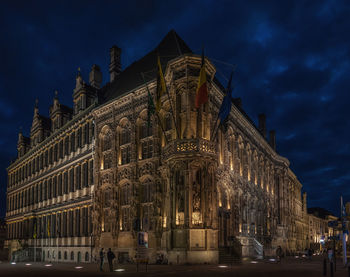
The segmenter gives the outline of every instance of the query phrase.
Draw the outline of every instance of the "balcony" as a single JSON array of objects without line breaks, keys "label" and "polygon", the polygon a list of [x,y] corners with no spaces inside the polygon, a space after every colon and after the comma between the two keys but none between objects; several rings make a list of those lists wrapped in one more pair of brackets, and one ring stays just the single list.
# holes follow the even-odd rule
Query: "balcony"
[{"label": "balcony", "polygon": [[215,142],[211,142],[211,141],[199,138],[195,138],[197,139],[187,139],[175,140],[171,141],[164,147],[163,152],[163,159],[168,159],[174,155],[191,154],[191,155],[196,154],[208,155],[214,157],[216,154],[216,146]]}]

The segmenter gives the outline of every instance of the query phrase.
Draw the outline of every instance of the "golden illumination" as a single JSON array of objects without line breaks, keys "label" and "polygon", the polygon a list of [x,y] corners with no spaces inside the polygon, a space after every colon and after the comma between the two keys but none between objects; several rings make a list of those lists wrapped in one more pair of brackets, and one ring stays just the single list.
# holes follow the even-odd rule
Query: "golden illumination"
[{"label": "golden illumination", "polygon": [[176,225],[179,225],[184,223],[184,214],[183,212],[179,212],[178,214],[177,212],[176,219]]},{"label": "golden illumination", "polygon": [[202,223],[202,219],[201,214],[200,212],[193,212],[192,215],[192,224],[200,224]]}]

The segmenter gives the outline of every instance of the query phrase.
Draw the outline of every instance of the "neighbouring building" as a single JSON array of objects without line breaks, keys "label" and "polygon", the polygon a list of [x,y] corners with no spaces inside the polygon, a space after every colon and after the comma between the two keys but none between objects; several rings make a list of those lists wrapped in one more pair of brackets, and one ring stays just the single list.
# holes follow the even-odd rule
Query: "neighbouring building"
[{"label": "neighbouring building", "polygon": [[[308,247],[309,231],[306,196],[301,194],[302,185],[290,168],[288,159],[276,153],[275,131],[267,131],[264,114],[259,115],[257,127],[243,110],[239,98],[234,99],[229,117],[224,127],[214,133],[215,121],[226,89],[215,77],[216,68],[210,59],[205,59],[209,101],[199,108],[195,108],[195,97],[202,57],[193,52],[174,31],[170,31],[155,49],[123,70],[121,66],[121,49],[115,46],[110,49],[109,82],[102,86],[102,73],[97,65],[92,66],[87,84],[78,71],[73,97],[73,109],[60,104],[56,93],[48,118],[41,115],[36,104],[29,138],[18,134],[18,157],[8,168],[7,210],[6,219],[8,230],[6,243],[12,257],[26,250],[26,257],[35,257],[39,260],[90,262],[92,257],[98,256],[98,249],[111,247],[120,260],[136,258],[142,252],[152,263],[161,252],[171,263],[216,263],[229,253],[246,256],[274,255],[276,247],[280,245],[288,254]],[[158,117],[148,112],[149,92],[155,97],[157,85],[157,55],[159,55],[169,93],[162,96]],[[140,235],[147,244],[140,245]]]},{"label": "neighbouring building", "polygon": [[339,226],[341,225],[338,217],[334,216],[332,213],[322,208],[316,207],[314,208],[308,208],[308,237],[309,243],[311,248],[315,250],[321,250],[326,247],[327,243],[331,241],[333,236],[340,234],[339,228],[334,226],[335,227],[330,227],[327,223],[332,221],[337,222]]}]

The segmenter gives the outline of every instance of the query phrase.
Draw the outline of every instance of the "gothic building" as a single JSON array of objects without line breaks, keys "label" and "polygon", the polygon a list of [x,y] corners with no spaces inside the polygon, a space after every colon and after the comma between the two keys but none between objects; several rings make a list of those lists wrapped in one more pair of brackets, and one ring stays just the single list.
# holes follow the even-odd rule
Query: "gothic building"
[{"label": "gothic building", "polygon": [[[175,32],[171,30],[155,49],[121,71],[121,49],[115,46],[110,49],[110,81],[102,87],[102,75],[98,66],[93,65],[89,77],[89,84],[85,83],[78,72],[73,97],[73,110],[61,104],[56,96],[50,110],[50,118],[43,117],[35,106],[32,128],[29,139],[19,133],[18,146],[18,158],[8,168],[7,215],[8,236],[7,245],[12,253],[26,244],[31,254],[36,249],[37,259],[65,261],[90,261],[101,247],[111,247],[120,258],[136,258],[143,251],[152,263],[161,252],[173,263],[217,263],[227,249],[233,249],[230,253],[253,257],[274,252],[279,244],[286,251],[292,252],[304,249],[307,245],[307,212],[306,195],[302,198],[301,191],[302,185],[289,167],[289,161],[276,152],[275,131],[266,132],[265,115],[260,115],[258,128],[242,109],[239,99],[235,99],[225,127],[213,132],[225,89],[215,77],[216,67],[206,58],[206,68],[209,101],[197,109],[195,105],[195,97],[202,57],[194,53]],[[155,96],[157,84],[156,74],[157,58],[159,55],[169,93],[162,96],[158,116],[153,114],[149,122],[148,92]],[[140,232],[148,244],[139,245]]]}]

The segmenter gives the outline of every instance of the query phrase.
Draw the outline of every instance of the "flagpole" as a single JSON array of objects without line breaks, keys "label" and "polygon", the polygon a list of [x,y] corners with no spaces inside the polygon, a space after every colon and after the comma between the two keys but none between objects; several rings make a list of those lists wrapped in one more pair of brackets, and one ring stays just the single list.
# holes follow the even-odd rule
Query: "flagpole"
[{"label": "flagpole", "polygon": [[225,97],[227,97],[229,93],[230,109],[226,115],[224,112],[224,118],[222,118],[216,131],[214,135],[214,132],[215,128],[213,130],[213,139],[215,140],[217,134],[218,128],[219,128],[221,124],[223,124],[226,120],[230,112],[232,104],[232,93],[231,84],[233,73],[233,71],[232,70],[228,84],[228,87],[226,88],[226,92],[222,101],[222,103],[219,109],[217,117],[215,124],[215,127],[216,127],[218,120],[220,116],[223,112],[223,105],[228,102],[223,102],[225,101]]},{"label": "flagpole", "polygon": [[34,262],[36,262],[36,237],[35,235],[34,242]]},{"label": "flagpole", "polygon": [[[163,77],[165,88],[168,98],[171,111],[173,121],[174,121],[175,128],[176,130],[177,138],[180,138],[179,132],[177,126],[176,120],[175,119],[174,112],[171,99],[170,100],[170,96],[167,85],[165,83],[164,75],[162,74],[161,67],[159,70],[163,76],[160,77]],[[160,67],[162,66],[160,62],[160,57],[158,54],[158,62],[159,60],[158,66]]]},{"label": "flagpole", "polygon": [[[165,138],[166,143],[168,143],[168,142],[165,131],[163,128],[159,115],[159,114],[155,108],[155,113],[157,116],[159,123],[160,126],[162,131]],[[152,102],[153,100],[153,99],[152,95],[149,90],[147,83],[145,81],[144,75],[141,71],[141,75],[143,79],[144,83],[146,86],[146,88],[148,92],[152,98]]]},{"label": "flagpole", "polygon": [[212,137],[214,139],[213,135],[214,137],[214,132],[217,126],[218,121],[219,119],[220,111],[218,111],[217,118],[216,118],[214,126],[210,137],[210,140],[212,140]]},{"label": "flagpole", "polygon": [[173,120],[174,122],[175,127],[178,140],[179,138],[180,140],[180,137],[177,124],[176,121],[173,108],[171,99],[169,93],[167,86],[166,85],[166,90],[170,106]]},{"label": "flagpole", "polygon": [[341,195],[341,215],[342,233],[342,237],[343,255],[343,265],[346,266],[347,262],[347,257],[346,240],[346,236],[344,228],[345,222],[345,214],[344,210],[343,199]]}]

